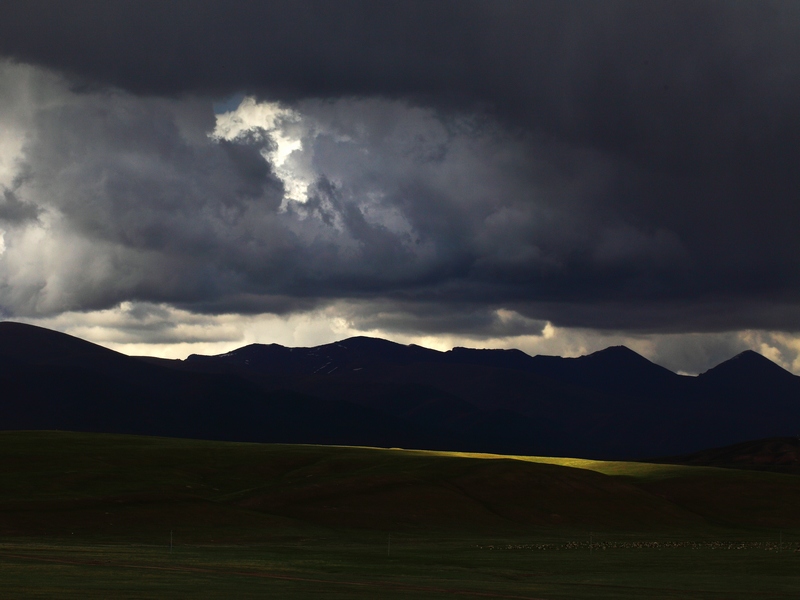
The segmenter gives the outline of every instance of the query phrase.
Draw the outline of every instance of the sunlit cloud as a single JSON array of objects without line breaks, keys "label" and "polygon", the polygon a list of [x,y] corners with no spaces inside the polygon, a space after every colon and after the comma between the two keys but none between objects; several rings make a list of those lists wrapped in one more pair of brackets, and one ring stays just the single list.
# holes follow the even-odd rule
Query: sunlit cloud
[{"label": "sunlit cloud", "polygon": [[292,159],[292,155],[303,150],[303,136],[307,134],[306,127],[299,113],[273,102],[258,102],[252,97],[244,97],[239,105],[233,110],[216,114],[216,122],[213,132],[209,134],[211,138],[232,141],[254,137],[265,136],[272,144],[262,152],[265,160],[271,164],[285,188],[285,201],[305,202],[307,198],[307,189],[316,177],[314,173],[302,168],[304,161],[299,157]]}]

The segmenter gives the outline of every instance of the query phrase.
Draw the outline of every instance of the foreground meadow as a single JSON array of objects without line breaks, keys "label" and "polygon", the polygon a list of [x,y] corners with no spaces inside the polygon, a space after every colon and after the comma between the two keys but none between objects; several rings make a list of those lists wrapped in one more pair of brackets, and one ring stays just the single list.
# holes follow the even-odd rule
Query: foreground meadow
[{"label": "foreground meadow", "polygon": [[0,434],[0,597],[21,598],[273,597],[278,598],[436,598],[455,597],[512,598],[795,598],[800,588],[800,478],[788,475],[692,467],[359,448],[241,444],[83,434],[26,432]]}]

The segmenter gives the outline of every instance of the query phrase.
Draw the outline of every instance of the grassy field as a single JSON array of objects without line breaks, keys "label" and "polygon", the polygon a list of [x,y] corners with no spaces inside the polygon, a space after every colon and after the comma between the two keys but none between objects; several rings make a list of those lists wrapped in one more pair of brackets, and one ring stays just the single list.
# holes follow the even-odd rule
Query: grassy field
[{"label": "grassy field", "polygon": [[443,598],[447,597],[572,599],[593,598],[797,598],[800,591],[800,476],[695,467],[362,448],[239,444],[67,433],[9,432],[0,435],[0,597],[7,598],[265,598]]}]

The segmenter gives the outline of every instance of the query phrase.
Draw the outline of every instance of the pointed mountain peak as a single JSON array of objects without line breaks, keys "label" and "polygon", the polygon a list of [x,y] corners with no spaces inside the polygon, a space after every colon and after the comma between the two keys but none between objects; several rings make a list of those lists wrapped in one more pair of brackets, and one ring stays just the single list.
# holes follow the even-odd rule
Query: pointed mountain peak
[{"label": "pointed mountain peak", "polygon": [[751,349],[748,349],[736,355],[728,360],[733,361],[741,361],[739,362],[748,361],[766,361],[771,363],[774,362],[768,359],[761,354]]},{"label": "pointed mountain peak", "polygon": [[616,345],[576,359],[589,368],[606,370],[610,373],[615,372],[629,376],[633,376],[636,372],[641,376],[646,374],[661,377],[671,377],[676,376],[673,372],[653,362],[624,345]]},{"label": "pointed mountain peak", "polygon": [[597,351],[585,356],[597,356],[634,357],[645,358],[640,355],[626,346],[622,345],[617,345],[608,347],[602,350]]},{"label": "pointed mountain peak", "polygon": [[727,377],[759,377],[763,376],[794,377],[794,375],[779,365],[754,350],[746,350],[742,352],[701,374],[700,377],[706,378]]},{"label": "pointed mountain peak", "polygon": [[581,357],[577,359],[586,362],[609,364],[636,365],[656,365],[646,358],[624,345],[618,345],[609,347]]}]

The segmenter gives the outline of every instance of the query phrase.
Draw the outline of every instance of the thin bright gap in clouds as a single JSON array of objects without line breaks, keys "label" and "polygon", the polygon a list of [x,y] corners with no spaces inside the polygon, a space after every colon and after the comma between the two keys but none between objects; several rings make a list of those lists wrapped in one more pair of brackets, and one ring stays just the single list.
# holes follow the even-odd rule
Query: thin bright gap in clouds
[{"label": "thin bright gap in clouds", "polygon": [[478,338],[455,334],[430,335],[387,331],[380,329],[359,330],[346,315],[347,307],[332,306],[311,312],[280,316],[271,314],[253,315],[201,315],[163,305],[126,302],[112,309],[90,312],[69,312],[46,318],[24,320],[29,323],[68,333],[129,355],[143,355],[182,359],[191,354],[221,354],[252,343],[277,344],[292,347],[312,347],[359,335],[379,337],[404,344],[414,344],[443,351],[456,347],[519,349],[531,355],[545,354],[572,357],[584,355],[615,345],[625,345],[654,362],[681,374],[696,375],[747,349],[753,349],[790,371],[800,375],[800,338],[779,332],[749,331],[723,333],[642,335],[563,328],[547,323],[540,334],[486,338]]}]

